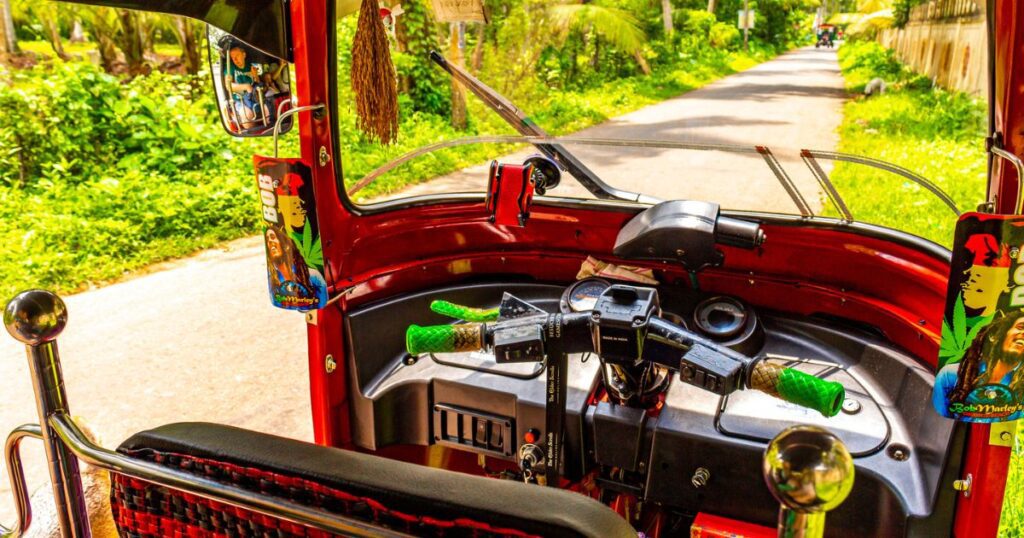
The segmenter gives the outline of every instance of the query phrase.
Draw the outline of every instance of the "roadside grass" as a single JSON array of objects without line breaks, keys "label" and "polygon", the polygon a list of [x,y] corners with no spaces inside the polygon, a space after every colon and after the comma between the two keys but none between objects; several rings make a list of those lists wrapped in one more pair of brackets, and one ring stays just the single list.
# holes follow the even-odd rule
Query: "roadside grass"
[{"label": "roadside grass", "polygon": [[[48,59],[56,58],[56,54],[49,42],[44,40],[30,41],[18,40],[18,46],[24,51],[36,54],[43,58]],[[67,42],[63,43],[65,52],[73,56],[77,56],[81,59],[85,59],[88,54],[97,50],[97,45],[93,42],[88,41],[84,42]],[[175,57],[180,56],[182,51],[180,45],[168,43],[154,43],[154,52],[161,56],[170,56]]]},{"label": "roadside grass", "polygon": [[1024,423],[1018,423],[1017,443],[1011,458],[1004,499],[1003,510],[1000,521],[999,538],[1024,538],[1024,450]]},{"label": "roadside grass", "polygon": [[[850,92],[861,95],[866,84],[875,77],[883,78],[889,86],[884,95],[852,98],[845,106],[838,151],[877,159],[900,166],[929,180],[948,194],[962,212],[974,210],[985,198],[987,161],[983,142],[985,135],[985,103],[969,95],[933,88],[929,80],[914,74],[898,63],[890,52],[873,42],[850,42],[839,48],[839,60]],[[956,217],[951,210],[923,187],[912,181],[888,172],[858,164],[838,163],[830,177],[848,204],[855,219],[906,231],[947,247],[951,246]],[[828,214],[837,215],[830,206]]]}]

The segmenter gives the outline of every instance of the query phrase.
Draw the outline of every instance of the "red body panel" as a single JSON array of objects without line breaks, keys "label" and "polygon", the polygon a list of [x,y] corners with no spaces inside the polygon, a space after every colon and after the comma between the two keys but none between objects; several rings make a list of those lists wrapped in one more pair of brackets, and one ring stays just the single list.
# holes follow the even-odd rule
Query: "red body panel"
[{"label": "red body panel", "polygon": [[[339,181],[329,113],[317,119],[309,112],[300,115],[302,158],[313,168],[328,282],[338,301],[317,313],[308,330],[311,395],[316,442],[327,445],[348,446],[350,435],[342,322],[347,308],[406,292],[491,275],[519,275],[544,281],[571,282],[587,254],[615,262],[610,253],[619,229],[639,207],[564,206],[536,200],[526,228],[498,227],[488,222],[483,200],[419,206],[370,215],[358,215],[346,209],[339,199]],[[948,261],[917,248],[847,230],[785,223],[764,226],[769,240],[759,251],[726,249],[726,266],[701,273],[698,281],[704,290],[737,295],[759,306],[796,314],[827,314],[866,323],[881,329],[891,340],[934,368],[947,277]],[[975,488],[969,498],[961,497],[957,507],[956,536],[996,536],[1010,450],[988,445],[988,426],[973,425],[963,474],[973,473]],[[335,61],[328,37],[333,13],[326,0],[293,0],[290,8],[299,106],[328,102],[332,83],[328,66]],[[1024,133],[1020,105],[1024,101],[1024,70],[1012,70],[1012,65],[1024,65],[1024,38],[1018,35],[1023,8],[1011,0],[998,0],[996,105],[999,130],[1005,133],[1006,147],[1018,154],[1024,147]],[[990,189],[1000,211],[1011,211],[1016,194],[1017,174],[1008,166],[997,166]],[[688,275],[678,266],[651,263],[662,282],[689,285]],[[327,355],[331,355],[337,368],[328,374]]]}]

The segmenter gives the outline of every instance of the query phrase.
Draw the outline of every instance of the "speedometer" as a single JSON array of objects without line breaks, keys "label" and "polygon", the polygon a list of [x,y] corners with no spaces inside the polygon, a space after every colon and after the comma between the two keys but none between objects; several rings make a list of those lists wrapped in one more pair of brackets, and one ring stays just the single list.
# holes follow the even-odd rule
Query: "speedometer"
[{"label": "speedometer", "polygon": [[589,278],[579,281],[570,286],[563,294],[560,303],[560,310],[565,313],[572,312],[582,312],[592,310],[601,294],[610,287],[610,283],[604,279],[596,278]]}]

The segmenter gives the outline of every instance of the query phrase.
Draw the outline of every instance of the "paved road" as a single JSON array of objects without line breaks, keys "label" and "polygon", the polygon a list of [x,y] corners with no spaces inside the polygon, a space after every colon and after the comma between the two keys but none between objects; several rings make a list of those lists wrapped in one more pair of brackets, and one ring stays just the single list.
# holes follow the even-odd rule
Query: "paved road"
[{"label": "paved road", "polygon": [[[70,324],[59,341],[71,410],[89,423],[106,446],[113,447],[136,431],[173,421],[196,420],[219,422],[311,440],[304,322],[301,315],[272,309],[267,298],[262,247],[255,238],[235,242],[128,281],[68,297]],[[833,51],[799,50],[677,98],[635,112],[582,132],[579,136],[669,139],[718,144],[767,144],[771,146],[833,148],[843,94]],[[772,207],[790,211],[792,204],[757,158],[725,159],[721,154],[687,154],[685,164],[666,152],[631,153],[629,163],[599,147],[578,152],[617,186],[663,196],[722,200],[727,207]],[[25,358],[21,347],[4,334],[0,339],[0,433],[36,418]],[[39,443],[26,442],[30,484],[37,488],[46,478]],[[0,522],[14,521],[6,470],[0,478]],[[467,181],[464,173],[430,185],[430,190],[456,190]],[[795,177],[808,197],[817,204],[815,185],[808,175]],[[785,161],[794,173],[799,169],[791,154]],[[672,171],[681,177],[661,177],[654,172]],[[739,189],[730,178],[747,179]],[[478,174],[470,180],[481,185],[484,175]],[[749,181],[754,173],[762,175],[756,183]]]},{"label": "paved road", "polygon": [[[571,138],[655,140],[710,145],[770,146],[813,210],[821,209],[821,189],[799,157],[798,149],[834,149],[839,137],[835,131],[841,120],[841,106],[846,97],[834,50],[808,48],[795,51],[697,90],[575,133]],[[796,212],[796,206],[760,156],[709,151],[569,145],[569,149],[612,186],[665,199],[717,200],[724,208]],[[405,190],[396,196],[444,192],[480,192],[486,184],[487,164],[481,164]],[[588,192],[570,178],[551,194],[567,196],[591,197]],[[525,151],[501,158],[506,162],[518,162],[533,151]]]}]

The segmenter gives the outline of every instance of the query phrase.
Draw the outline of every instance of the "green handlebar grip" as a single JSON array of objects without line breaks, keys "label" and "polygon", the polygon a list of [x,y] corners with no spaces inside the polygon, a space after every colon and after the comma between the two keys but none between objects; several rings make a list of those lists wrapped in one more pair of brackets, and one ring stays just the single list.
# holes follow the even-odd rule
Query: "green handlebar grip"
[{"label": "green handlebar grip", "polygon": [[409,326],[406,335],[406,342],[407,352],[412,355],[418,355],[424,353],[441,353],[475,351],[483,348],[484,325],[477,323],[470,324],[440,325],[423,327],[416,325]]},{"label": "green handlebar grip", "polygon": [[832,417],[838,414],[845,399],[845,389],[840,383],[823,380],[795,369],[769,363],[762,360],[757,363],[753,369],[750,380],[751,388],[757,389],[789,402],[816,410],[826,417]]},{"label": "green handlebar grip", "polygon": [[470,322],[492,322],[497,320],[499,316],[499,308],[486,309],[474,308],[458,305],[447,301],[439,300],[435,300],[430,304],[430,308],[433,312],[453,318]]}]

